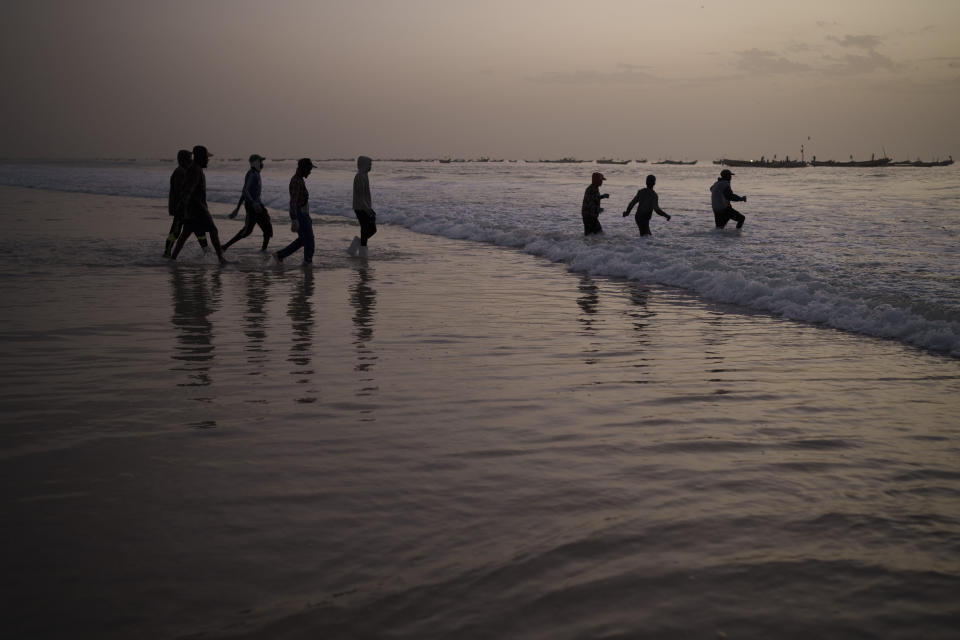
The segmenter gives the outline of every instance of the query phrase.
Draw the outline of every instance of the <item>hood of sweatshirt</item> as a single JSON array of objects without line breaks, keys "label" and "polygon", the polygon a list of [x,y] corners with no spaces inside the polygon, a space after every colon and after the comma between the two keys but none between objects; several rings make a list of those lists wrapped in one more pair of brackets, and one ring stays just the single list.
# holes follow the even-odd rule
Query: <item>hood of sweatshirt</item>
[{"label": "hood of sweatshirt", "polygon": [[185,168],[190,165],[191,159],[191,152],[187,150],[179,150],[177,156],[177,162],[180,167]]},{"label": "hood of sweatshirt", "polygon": [[358,172],[364,174],[368,173],[372,167],[372,158],[365,156],[359,156],[357,160],[357,164]]}]

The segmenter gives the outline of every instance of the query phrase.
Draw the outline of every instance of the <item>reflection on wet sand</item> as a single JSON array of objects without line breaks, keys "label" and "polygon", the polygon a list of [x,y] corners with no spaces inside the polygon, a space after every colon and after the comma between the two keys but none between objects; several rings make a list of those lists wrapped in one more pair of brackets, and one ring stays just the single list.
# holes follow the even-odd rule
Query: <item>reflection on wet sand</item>
[{"label": "reflection on wet sand", "polygon": [[176,330],[177,343],[172,359],[177,362],[171,370],[187,372],[188,382],[178,383],[178,386],[207,386],[211,384],[210,368],[214,357],[213,325],[209,318],[217,309],[220,303],[221,277],[220,270],[188,269],[178,267],[171,270],[171,289],[173,304],[172,324]]},{"label": "reflection on wet sand", "polygon": [[250,375],[263,376],[268,351],[264,346],[266,335],[266,325],[267,317],[266,308],[269,301],[269,293],[270,275],[260,272],[251,272],[246,275],[246,294],[247,306],[244,318],[245,324],[244,333],[247,339],[245,350],[247,354],[247,361],[251,366]]},{"label": "reflection on wet sand", "polygon": [[[375,269],[367,264],[356,269],[356,279],[349,289],[350,303],[354,310],[353,321],[355,330],[353,343],[356,349],[357,361],[353,370],[359,373],[360,386],[356,394],[359,397],[373,396],[379,389],[372,371],[377,358],[369,343],[373,340],[374,326],[374,313],[376,301],[376,290],[370,285],[374,280]],[[367,416],[364,420],[373,421],[372,409],[366,408],[360,412]]]},{"label": "reflection on wet sand", "polygon": [[[312,365],[312,334],[314,327],[314,315],[312,298],[314,293],[314,274],[312,269],[306,269],[301,271],[294,283],[287,314],[291,321],[292,337],[290,353],[287,361],[294,365],[290,373],[298,377],[295,383],[306,385],[312,383],[314,372]],[[317,400],[315,388],[308,388],[305,396],[296,399],[301,403],[311,403]]]}]

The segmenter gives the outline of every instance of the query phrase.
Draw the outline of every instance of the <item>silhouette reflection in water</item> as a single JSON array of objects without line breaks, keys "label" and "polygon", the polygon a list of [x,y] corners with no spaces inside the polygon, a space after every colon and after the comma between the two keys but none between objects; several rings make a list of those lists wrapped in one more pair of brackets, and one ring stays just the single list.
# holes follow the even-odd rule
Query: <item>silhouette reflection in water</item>
[{"label": "silhouette reflection in water", "polygon": [[[291,375],[297,376],[296,384],[310,385],[313,380],[314,371],[312,367],[312,337],[314,326],[314,315],[312,298],[314,293],[314,275],[312,269],[304,269],[298,273],[298,280],[294,282],[293,290],[288,307],[287,314],[291,321],[292,333],[292,341],[288,361],[293,365]],[[317,401],[316,388],[308,388],[303,396],[296,400],[301,403],[312,403]]]},{"label": "silhouette reflection in water", "polygon": [[266,335],[266,321],[267,317],[266,308],[269,301],[269,291],[270,275],[262,272],[251,272],[246,275],[247,308],[244,317],[244,332],[247,339],[245,350],[247,354],[247,361],[251,366],[250,375],[259,376],[264,375],[264,367],[267,357],[267,350],[264,346]]},{"label": "silhouette reflection in water", "polygon": [[[377,357],[369,345],[373,338],[374,328],[374,313],[376,301],[376,290],[370,285],[374,280],[374,267],[365,264],[356,268],[356,279],[349,289],[350,303],[354,310],[353,321],[355,330],[353,343],[356,349],[357,362],[353,370],[359,373],[360,387],[356,395],[361,398],[375,395],[379,389],[373,374],[373,370]],[[364,421],[373,421],[372,410],[368,407],[360,412],[365,415]]]},{"label": "silhouette reflection in water", "polygon": [[[597,329],[595,325],[597,321],[597,312],[599,300],[599,288],[593,278],[588,275],[582,275],[578,287],[581,295],[577,299],[577,303],[582,312],[578,319],[582,327],[581,335],[595,338]],[[585,364],[593,364],[597,362],[593,354],[597,353],[596,342],[591,342],[584,347],[584,353],[588,354]]]},{"label": "silhouette reflection in water", "polygon": [[172,358],[175,362],[172,371],[187,371],[188,381],[177,386],[207,386],[211,384],[210,370],[214,356],[213,327],[210,316],[218,309],[222,285],[220,271],[177,267],[171,271],[171,287],[173,302],[173,312],[171,322],[176,331],[177,344]]}]

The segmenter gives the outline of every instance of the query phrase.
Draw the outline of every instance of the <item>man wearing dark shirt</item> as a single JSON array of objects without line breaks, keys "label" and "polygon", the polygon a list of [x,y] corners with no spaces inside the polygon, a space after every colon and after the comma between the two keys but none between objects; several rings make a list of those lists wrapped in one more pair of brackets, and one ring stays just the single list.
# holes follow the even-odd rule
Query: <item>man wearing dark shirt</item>
[{"label": "man wearing dark shirt", "polygon": [[289,184],[290,200],[289,210],[291,221],[291,230],[297,233],[298,237],[288,246],[273,254],[277,261],[281,262],[288,256],[302,247],[304,251],[304,265],[311,265],[315,247],[315,243],[311,220],[309,216],[309,195],[305,185],[305,178],[309,176],[315,166],[309,158],[303,158],[298,161],[297,169]]},{"label": "man wearing dark shirt", "polygon": [[227,264],[220,245],[218,232],[208,207],[206,199],[206,184],[203,169],[207,167],[209,159],[212,156],[204,146],[198,145],[193,148],[194,161],[187,170],[182,190],[181,199],[185,217],[183,228],[172,254],[171,258],[175,260],[182,248],[188,236],[193,233],[209,232],[220,264]]},{"label": "man wearing dark shirt", "polygon": [[254,153],[249,159],[250,167],[246,175],[241,197],[236,207],[228,217],[235,218],[242,203],[246,213],[244,226],[236,235],[223,245],[223,251],[227,250],[231,245],[251,234],[255,225],[259,225],[263,233],[261,252],[266,252],[269,241],[273,234],[271,221],[268,213],[261,201],[262,182],[260,174],[262,170],[264,157]]},{"label": "man wearing dark shirt", "polygon": [[670,216],[659,208],[658,194],[653,189],[657,178],[653,175],[648,175],[646,179],[646,188],[640,190],[629,204],[628,208],[623,212],[623,217],[627,217],[634,206],[637,205],[637,212],[635,218],[641,236],[647,236],[652,235],[650,230],[649,223],[654,212],[670,221]]},{"label": "man wearing dark shirt", "polygon": [[[187,169],[191,163],[192,155],[189,150],[180,150],[177,155],[178,166],[173,172],[170,179],[170,187],[168,199],[168,212],[173,218],[170,230],[167,237],[163,256],[170,258],[171,250],[176,242],[182,230],[184,219],[184,213],[182,208],[181,195]],[[208,245],[205,235],[201,233],[196,236],[201,248],[205,251]]]},{"label": "man wearing dark shirt", "polygon": [[599,171],[592,174],[592,180],[591,185],[586,188],[583,199],[581,213],[584,226],[584,235],[598,234],[604,232],[597,216],[604,210],[600,207],[602,199],[609,197],[609,194],[600,194],[599,189],[605,178]]}]

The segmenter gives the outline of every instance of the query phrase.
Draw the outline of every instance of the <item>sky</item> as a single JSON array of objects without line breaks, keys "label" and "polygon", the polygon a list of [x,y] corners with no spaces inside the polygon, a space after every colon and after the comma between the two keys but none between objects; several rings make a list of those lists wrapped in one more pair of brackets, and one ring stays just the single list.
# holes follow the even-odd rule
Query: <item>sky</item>
[{"label": "sky", "polygon": [[0,6],[0,64],[6,90],[0,109],[0,158],[170,158],[178,149],[203,143],[219,156],[243,157],[255,152],[271,157],[426,157],[688,159],[792,157],[844,158],[886,154],[896,159],[945,157],[960,150],[960,0],[761,0],[189,0],[5,0]]}]

